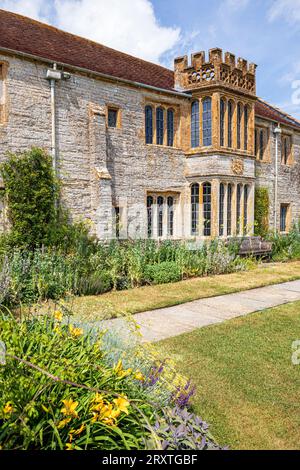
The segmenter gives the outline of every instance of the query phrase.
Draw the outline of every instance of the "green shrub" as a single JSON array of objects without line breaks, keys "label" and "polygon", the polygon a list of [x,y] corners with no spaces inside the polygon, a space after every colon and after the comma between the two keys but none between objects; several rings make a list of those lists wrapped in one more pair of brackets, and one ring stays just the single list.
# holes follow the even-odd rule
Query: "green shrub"
[{"label": "green shrub", "polygon": [[265,237],[268,235],[269,227],[269,205],[270,205],[268,188],[263,187],[255,187],[255,212],[254,217],[255,221],[254,226],[254,234],[257,236]]},{"label": "green shrub", "polygon": [[5,186],[5,195],[7,200],[8,212],[8,217],[11,224],[11,239],[13,243],[19,246],[29,246],[33,247],[47,242],[48,233],[49,227],[54,225],[56,220],[56,215],[55,202],[58,197],[58,186],[52,168],[51,158],[41,149],[33,148],[31,151],[20,154],[9,154],[7,161],[0,166],[1,173]]},{"label": "green shrub", "polygon": [[175,262],[171,261],[165,261],[158,264],[152,265],[146,265],[144,274],[146,281],[156,284],[161,284],[180,281],[181,277],[181,271],[179,267]]}]

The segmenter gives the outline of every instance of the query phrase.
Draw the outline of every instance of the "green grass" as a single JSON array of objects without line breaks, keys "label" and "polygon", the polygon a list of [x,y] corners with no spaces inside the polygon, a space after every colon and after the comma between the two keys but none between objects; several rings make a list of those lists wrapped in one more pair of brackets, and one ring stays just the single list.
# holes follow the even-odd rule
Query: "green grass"
[{"label": "green grass", "polygon": [[67,303],[72,310],[77,318],[84,320],[100,320],[106,318],[112,318],[127,313],[133,314],[138,312],[160,308],[179,304],[197,299],[241,291],[300,278],[300,260],[287,263],[283,263],[261,264],[248,271],[229,274],[190,279],[175,283],[141,287],[122,291],[113,291],[103,295],[93,296],[72,297]]},{"label": "green grass", "polygon": [[158,343],[159,348],[165,356],[174,358],[180,372],[190,377],[197,386],[197,393],[193,401],[195,411],[211,424],[211,431],[220,443],[229,445],[233,449],[300,449],[300,365],[291,365],[292,341],[300,338],[300,301],[228,321],[222,324],[207,327]]}]

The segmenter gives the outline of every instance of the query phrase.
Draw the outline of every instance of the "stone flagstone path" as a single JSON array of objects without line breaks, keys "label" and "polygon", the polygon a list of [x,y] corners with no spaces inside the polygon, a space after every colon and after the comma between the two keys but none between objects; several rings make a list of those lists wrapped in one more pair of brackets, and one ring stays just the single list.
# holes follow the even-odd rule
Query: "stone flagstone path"
[{"label": "stone flagstone path", "polygon": [[[201,299],[179,305],[135,314],[134,318],[138,325],[143,336],[143,340],[153,342],[182,334],[204,326],[222,322],[226,320],[287,303],[293,301],[300,300],[300,280],[293,281],[274,285],[221,296]],[[122,328],[126,327],[126,322],[121,318],[101,322],[106,328],[113,327]]]}]

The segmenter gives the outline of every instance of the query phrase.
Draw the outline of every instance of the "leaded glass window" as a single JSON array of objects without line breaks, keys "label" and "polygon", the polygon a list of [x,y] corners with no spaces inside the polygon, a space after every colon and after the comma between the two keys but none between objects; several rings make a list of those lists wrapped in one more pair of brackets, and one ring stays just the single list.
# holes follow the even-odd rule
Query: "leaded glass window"
[{"label": "leaded glass window", "polygon": [[147,222],[148,226],[147,228],[148,238],[151,238],[153,234],[153,198],[152,196],[148,196],[147,199]]},{"label": "leaded glass window", "polygon": [[208,97],[203,100],[202,105],[202,110],[203,134],[203,146],[210,146],[212,143],[212,125],[211,98]]},{"label": "leaded glass window", "polygon": [[261,129],[259,135],[259,156],[260,160],[263,160],[264,156],[264,131],[265,130]]},{"label": "leaded glass window", "polygon": [[163,145],[164,133],[164,112],[163,108],[159,107],[156,110],[156,141],[157,145]]},{"label": "leaded glass window", "polygon": [[230,184],[228,184],[227,193],[227,235],[230,236],[232,231],[232,185]]},{"label": "leaded glass window", "polygon": [[159,196],[157,199],[157,223],[158,237],[162,237],[163,235],[163,214],[164,200],[162,196]]},{"label": "leaded glass window", "polygon": [[242,186],[243,185],[239,184],[237,186],[237,191],[236,210],[236,227],[237,235],[241,234],[240,233],[241,227],[241,194]]},{"label": "leaded glass window", "polygon": [[192,235],[196,235],[198,234],[199,226],[199,183],[195,183],[191,185],[191,233]]},{"label": "leaded glass window", "polygon": [[153,112],[152,107],[148,105],[148,106],[145,107],[145,130],[146,144],[152,144],[153,142]]},{"label": "leaded glass window", "polygon": [[169,146],[173,146],[174,142],[174,112],[172,109],[168,109],[167,114],[167,145]]},{"label": "leaded glass window", "polygon": [[233,113],[233,105],[232,101],[229,101],[228,104],[228,147],[232,148],[232,131]]},{"label": "leaded glass window", "polygon": [[249,110],[248,106],[245,106],[244,113],[244,150],[247,150],[248,148],[248,128],[249,114]]},{"label": "leaded glass window", "polygon": [[250,186],[246,185],[244,187],[244,233],[247,234],[248,230],[248,205],[249,191],[249,187]]},{"label": "leaded glass window", "polygon": [[174,230],[174,201],[173,197],[169,196],[167,199],[167,208],[168,212],[167,223],[167,231],[169,236],[173,236]]},{"label": "leaded glass window", "polygon": [[219,236],[223,236],[224,234],[224,201],[225,191],[224,184],[222,183],[220,184],[219,193]]},{"label": "leaded glass window", "polygon": [[207,182],[203,184],[203,208],[204,228],[204,236],[210,236],[211,234],[211,183]]},{"label": "leaded glass window", "polygon": [[199,147],[199,101],[195,101],[192,103],[191,110],[191,146],[192,148]]},{"label": "leaded glass window", "polygon": [[225,145],[224,139],[225,131],[225,100],[223,99],[221,99],[220,104],[220,145],[223,146]]},{"label": "leaded glass window", "polygon": [[242,105],[239,103],[237,107],[237,148],[240,149],[241,147],[241,128],[242,110]]}]

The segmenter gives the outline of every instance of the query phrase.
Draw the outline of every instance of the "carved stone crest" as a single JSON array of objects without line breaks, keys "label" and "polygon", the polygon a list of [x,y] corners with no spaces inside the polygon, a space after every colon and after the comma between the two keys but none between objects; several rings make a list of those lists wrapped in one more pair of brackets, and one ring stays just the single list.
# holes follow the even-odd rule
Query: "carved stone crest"
[{"label": "carved stone crest", "polygon": [[243,175],[244,171],[244,162],[240,159],[235,159],[232,161],[232,165],[231,165],[233,173],[237,175]]}]

